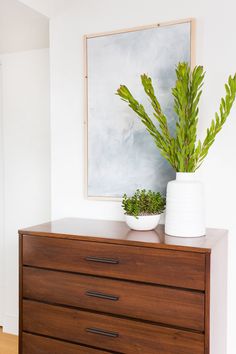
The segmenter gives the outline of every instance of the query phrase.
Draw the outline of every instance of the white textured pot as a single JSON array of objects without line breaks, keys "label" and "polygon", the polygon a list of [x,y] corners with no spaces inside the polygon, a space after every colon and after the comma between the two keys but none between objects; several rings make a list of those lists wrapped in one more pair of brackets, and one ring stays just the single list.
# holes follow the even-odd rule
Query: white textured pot
[{"label": "white textured pot", "polygon": [[172,236],[185,237],[199,237],[205,235],[205,212],[203,184],[200,182],[195,180],[195,173],[176,173],[176,180],[169,182],[167,186],[166,210],[165,233]]},{"label": "white textured pot", "polygon": [[127,215],[125,215],[126,222],[129,227],[134,230],[142,231],[146,231],[155,229],[156,228],[158,224],[160,219],[160,215],[152,215],[142,216],[138,216],[138,219],[133,216]]}]

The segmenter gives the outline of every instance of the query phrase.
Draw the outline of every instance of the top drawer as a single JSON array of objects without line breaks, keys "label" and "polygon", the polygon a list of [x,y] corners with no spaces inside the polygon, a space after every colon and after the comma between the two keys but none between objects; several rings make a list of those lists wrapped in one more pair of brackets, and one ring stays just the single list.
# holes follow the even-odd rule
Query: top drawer
[{"label": "top drawer", "polygon": [[133,246],[115,245],[103,243],[70,240],[46,237],[42,237],[23,235],[23,264],[32,266],[94,275],[145,282],[179,287],[200,290],[205,290],[205,255],[200,253],[139,247]]}]

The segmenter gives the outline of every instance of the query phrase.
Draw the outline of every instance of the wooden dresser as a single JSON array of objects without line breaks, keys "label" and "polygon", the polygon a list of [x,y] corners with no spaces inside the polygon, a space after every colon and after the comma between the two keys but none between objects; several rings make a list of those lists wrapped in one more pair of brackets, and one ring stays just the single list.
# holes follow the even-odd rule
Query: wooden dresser
[{"label": "wooden dresser", "polygon": [[227,231],[222,230],[209,229],[206,237],[181,239],[164,235],[163,226],[159,226],[155,231],[141,232],[131,230],[122,222],[89,220],[70,218],[44,224],[19,231],[20,241],[20,354],[103,354],[107,353],[146,354],[225,354],[226,300]]}]

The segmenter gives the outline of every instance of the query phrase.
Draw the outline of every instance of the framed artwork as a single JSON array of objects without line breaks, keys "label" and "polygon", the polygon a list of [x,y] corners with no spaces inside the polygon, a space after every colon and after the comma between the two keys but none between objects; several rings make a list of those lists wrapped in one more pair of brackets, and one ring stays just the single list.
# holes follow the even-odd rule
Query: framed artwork
[{"label": "framed artwork", "polygon": [[87,198],[92,199],[120,200],[124,193],[131,194],[138,188],[164,192],[169,180],[174,179],[175,174],[172,168],[161,156],[150,135],[133,111],[115,94],[118,87],[122,84],[126,85],[137,100],[141,101],[148,113],[152,114],[151,106],[147,99],[140,80],[140,74],[147,73],[152,79],[155,90],[171,129],[175,128],[176,117],[173,108],[173,98],[170,90],[176,83],[175,68],[178,63],[184,61],[193,64],[193,46],[194,20],[189,19],[179,21],[111,32],[89,35],[85,35],[85,105],[86,109],[85,120],[85,189]]}]

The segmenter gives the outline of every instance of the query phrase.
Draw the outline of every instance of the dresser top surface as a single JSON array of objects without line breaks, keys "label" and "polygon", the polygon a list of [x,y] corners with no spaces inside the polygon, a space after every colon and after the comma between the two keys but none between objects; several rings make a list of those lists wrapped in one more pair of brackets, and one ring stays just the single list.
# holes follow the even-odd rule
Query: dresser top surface
[{"label": "dresser top surface", "polygon": [[180,249],[186,251],[191,251],[208,253],[222,238],[227,237],[227,230],[219,229],[207,229],[206,236],[194,238],[188,238],[174,237],[166,235],[164,231],[164,225],[159,225],[155,230],[149,231],[135,231],[130,229],[125,222],[119,221],[100,220],[73,218],[65,218],[23,229],[18,232],[22,235],[29,235],[45,237],[51,237],[78,240],[96,242],[109,243],[127,245],[156,248],[175,249]]}]

